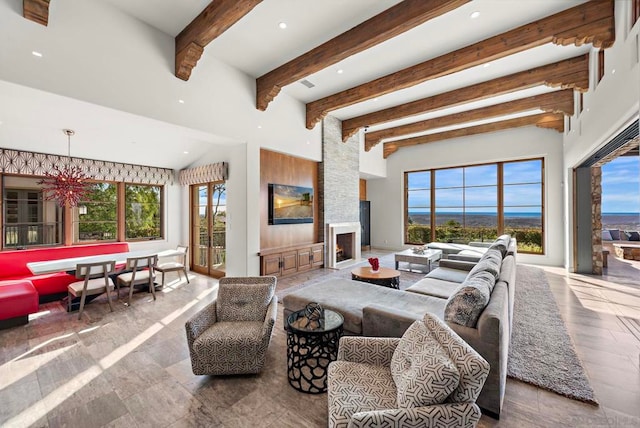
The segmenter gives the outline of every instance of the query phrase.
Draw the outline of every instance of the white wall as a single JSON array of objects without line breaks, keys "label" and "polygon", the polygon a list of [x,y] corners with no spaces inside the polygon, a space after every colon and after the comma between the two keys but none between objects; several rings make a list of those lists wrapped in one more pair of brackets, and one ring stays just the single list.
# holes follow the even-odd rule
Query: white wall
[{"label": "white wall", "polygon": [[562,136],[555,131],[528,127],[524,128],[443,141],[401,149],[387,158],[387,179],[372,179],[368,181],[367,195],[371,203],[371,238],[373,247],[396,250],[404,247],[403,230],[404,202],[403,175],[405,171],[438,168],[540,157],[544,157],[545,167],[545,196],[544,203],[546,255],[518,254],[519,262],[549,265],[562,265],[564,254],[563,228],[562,171]]},{"label": "white wall", "polygon": [[573,221],[572,170],[579,165],[594,152],[607,143],[637,117],[640,112],[640,43],[640,19],[632,28],[630,24],[631,1],[617,0],[615,9],[616,31],[616,43],[605,51],[605,73],[603,79],[597,84],[597,51],[591,50],[591,75],[589,92],[583,95],[584,107],[582,112],[577,112],[571,119],[571,131],[564,136],[564,178],[567,185],[565,191],[565,240],[568,244],[566,248],[566,267],[573,271]]},{"label": "white wall", "polygon": [[[22,18],[22,2],[18,0],[0,0],[0,79],[139,115],[199,130],[238,141],[236,145],[212,145],[205,155],[192,166],[222,161],[229,162],[227,244],[227,270],[229,275],[259,274],[259,151],[261,147],[316,161],[321,161],[320,125],[309,131],[305,127],[305,105],[281,92],[264,113],[255,109],[255,79],[205,53],[194,69],[188,83],[174,77],[174,38],[123,13],[108,3],[91,0],[59,0],[52,3],[48,28]],[[167,247],[189,242],[189,197],[187,188],[176,185],[166,187],[166,240],[130,244],[136,249]],[[37,59],[30,53],[35,50],[45,55]],[[132,160],[145,154],[131,152]]]},{"label": "white wall", "polygon": [[[193,71],[190,80],[186,82],[174,77],[174,38],[122,12],[108,3],[94,0],[60,0],[52,3],[48,28],[22,18],[22,2],[18,0],[0,0],[0,79],[128,112],[242,141],[259,142],[263,147],[286,152],[296,156],[317,160],[321,158],[320,129],[306,130],[305,125],[305,106],[282,92],[264,113],[255,109],[255,79],[219,61],[206,51]],[[45,55],[37,59],[30,53],[35,50]],[[183,99],[185,104],[178,104],[177,99]]]},{"label": "white wall", "polygon": [[359,131],[360,143],[359,169],[362,178],[386,177],[386,165],[387,167],[386,159],[383,158],[383,144],[381,143],[375,146],[368,152],[365,151],[364,146],[364,131]]}]

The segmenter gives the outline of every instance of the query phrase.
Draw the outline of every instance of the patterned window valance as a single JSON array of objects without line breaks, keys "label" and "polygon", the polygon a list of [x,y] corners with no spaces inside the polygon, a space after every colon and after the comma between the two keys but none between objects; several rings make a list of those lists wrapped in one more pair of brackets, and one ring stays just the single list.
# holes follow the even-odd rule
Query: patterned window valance
[{"label": "patterned window valance", "polygon": [[[127,182],[141,184],[153,184],[158,185],[173,184],[174,173],[172,169],[161,168],[146,166],[77,158],[71,157],[71,164],[77,167],[93,179],[103,181]],[[53,172],[54,165],[61,165],[67,162],[68,157],[56,155],[21,151],[7,149],[0,149],[0,173],[42,176],[47,172]]]},{"label": "patterned window valance", "polygon": [[212,164],[181,170],[179,173],[179,183],[182,185],[188,185],[227,180],[228,176],[228,163],[223,162]]}]

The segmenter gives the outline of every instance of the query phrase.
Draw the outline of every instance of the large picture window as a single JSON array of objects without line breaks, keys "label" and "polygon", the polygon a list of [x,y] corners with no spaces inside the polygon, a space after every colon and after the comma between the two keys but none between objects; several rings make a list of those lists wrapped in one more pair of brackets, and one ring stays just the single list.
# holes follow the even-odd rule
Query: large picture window
[{"label": "large picture window", "polygon": [[47,201],[44,197],[37,179],[25,177],[9,176],[3,176],[3,196],[2,229],[3,227],[2,240],[3,248],[15,249],[36,246],[49,246],[58,245],[63,242],[63,210],[53,201]]},{"label": "large picture window", "polygon": [[543,245],[543,212],[542,208],[543,192],[543,159],[529,160],[410,172],[405,173],[406,222],[405,227],[405,244],[423,244],[434,241],[441,242],[491,241],[504,232],[517,238],[520,251],[540,254],[544,252]]},{"label": "large picture window", "polygon": [[162,208],[162,187],[158,186],[125,184],[125,225],[126,239],[158,239],[162,238],[161,216]]},{"label": "large picture window", "polygon": [[102,182],[93,184],[90,191],[86,194],[82,201],[78,204],[78,208],[74,210],[74,242],[93,241],[108,241],[117,239],[117,185],[115,184]]}]

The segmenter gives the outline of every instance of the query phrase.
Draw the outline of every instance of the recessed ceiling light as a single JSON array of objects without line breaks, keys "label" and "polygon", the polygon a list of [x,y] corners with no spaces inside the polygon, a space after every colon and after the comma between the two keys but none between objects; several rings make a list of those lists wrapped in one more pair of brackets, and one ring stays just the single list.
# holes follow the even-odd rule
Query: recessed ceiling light
[{"label": "recessed ceiling light", "polygon": [[284,22],[280,22],[278,25],[279,28],[284,30],[285,29],[287,28],[287,24]]},{"label": "recessed ceiling light", "polygon": [[35,51],[32,51],[32,55],[38,57],[43,57],[43,54],[39,52]]},{"label": "recessed ceiling light", "polygon": [[187,151],[183,151],[183,154],[189,154],[189,152]]},{"label": "recessed ceiling light", "polygon": [[479,11],[476,11],[472,12],[470,16],[472,18],[470,19],[475,19],[479,17],[480,16],[480,12]]},{"label": "recessed ceiling light", "polygon": [[611,73],[614,74],[616,73],[616,70],[614,69],[613,68]]},{"label": "recessed ceiling light", "polygon": [[586,108],[586,111],[589,112],[590,110],[590,108]]},{"label": "recessed ceiling light", "polygon": [[376,97],[372,100],[375,102],[379,100],[379,99],[380,98]]},{"label": "recessed ceiling light", "polygon": [[339,74],[343,74],[344,70],[343,72],[343,69],[338,69],[337,72]]},{"label": "recessed ceiling light", "polygon": [[184,104],[186,102],[184,100],[180,99],[177,101],[181,104]]},{"label": "recessed ceiling light", "polygon": [[257,126],[258,129],[262,129],[262,126],[260,125]]},{"label": "recessed ceiling light", "polygon": [[490,67],[491,64],[489,63],[485,63],[484,65],[483,63],[483,68],[487,68]]}]

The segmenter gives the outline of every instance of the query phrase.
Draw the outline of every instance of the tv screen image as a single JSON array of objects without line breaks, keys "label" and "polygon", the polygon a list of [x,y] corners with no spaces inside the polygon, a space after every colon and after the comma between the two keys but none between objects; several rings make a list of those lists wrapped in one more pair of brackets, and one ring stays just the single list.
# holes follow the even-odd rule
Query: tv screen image
[{"label": "tv screen image", "polygon": [[269,184],[269,225],[286,224],[313,223],[313,188],[306,187],[275,184]]}]

